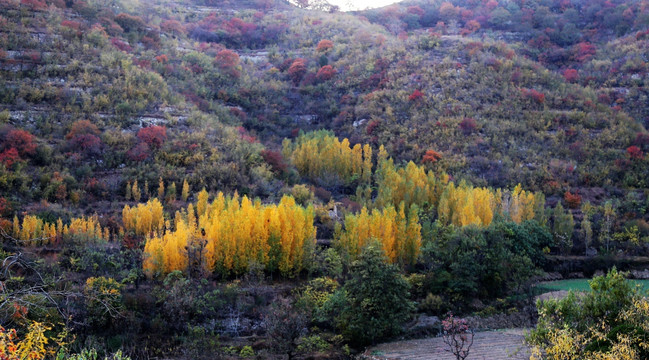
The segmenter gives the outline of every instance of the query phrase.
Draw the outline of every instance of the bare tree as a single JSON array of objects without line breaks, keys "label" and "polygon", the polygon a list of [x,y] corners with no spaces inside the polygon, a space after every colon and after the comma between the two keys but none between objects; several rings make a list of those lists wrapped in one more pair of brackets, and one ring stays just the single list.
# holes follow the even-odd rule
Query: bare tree
[{"label": "bare tree", "polygon": [[443,327],[443,342],[450,348],[445,351],[451,352],[456,358],[456,360],[463,360],[467,358],[469,354],[471,346],[473,345],[474,331],[470,327],[466,319],[460,318],[454,318],[452,314],[450,314],[446,319],[442,321]]},{"label": "bare tree", "polygon": [[287,355],[289,360],[293,359],[296,354],[298,339],[306,334],[307,320],[307,315],[292,306],[289,299],[283,298],[279,298],[266,318],[266,322],[267,334],[275,351]]}]

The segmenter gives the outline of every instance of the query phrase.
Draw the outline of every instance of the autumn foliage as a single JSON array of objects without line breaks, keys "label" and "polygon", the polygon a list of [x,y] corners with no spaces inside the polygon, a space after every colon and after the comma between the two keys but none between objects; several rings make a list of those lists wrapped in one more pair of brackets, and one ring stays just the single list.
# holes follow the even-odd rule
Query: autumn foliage
[{"label": "autumn foliage", "polygon": [[332,41],[324,39],[319,42],[316,49],[317,52],[326,52],[333,48],[334,45]]},{"label": "autumn foliage", "polygon": [[566,69],[563,73],[563,75],[566,81],[570,82],[574,82],[577,80],[578,76],[578,71],[575,69]]},{"label": "autumn foliage", "polygon": [[291,78],[295,85],[298,85],[307,71],[306,62],[303,58],[299,58],[294,60],[288,69],[288,74],[290,78]]},{"label": "autumn foliage", "polygon": [[540,104],[544,103],[545,99],[545,94],[542,93],[534,89],[522,89],[521,92],[524,97],[534,100],[536,103]]},{"label": "autumn foliage", "polygon": [[427,150],[422,159],[423,164],[424,163],[434,163],[442,159],[442,155],[438,152],[434,150],[430,149],[431,150]]},{"label": "autumn foliage", "polygon": [[157,148],[161,147],[164,142],[167,138],[166,126],[160,126],[154,125],[146,127],[140,129],[137,134],[138,139],[153,148]]},{"label": "autumn foliage", "polygon": [[149,236],[159,234],[161,234],[164,227],[163,206],[157,198],[154,198],[146,203],[131,207],[127,205],[122,209],[122,219],[125,230],[133,233],[137,236]]},{"label": "autumn foliage", "polygon": [[582,199],[580,195],[575,193],[575,194],[571,193],[570,191],[566,191],[564,195],[564,200],[568,208],[575,209],[579,208],[581,204]]},{"label": "autumn foliage", "polygon": [[208,203],[205,191],[194,208],[192,203],[184,210],[175,214],[173,229],[168,229],[164,235],[155,236],[147,240],[144,251],[144,271],[150,277],[176,270],[185,271],[193,264],[198,264],[204,273],[240,274],[245,272],[250,264],[254,262],[261,264],[269,271],[278,271],[285,276],[290,276],[298,273],[302,270],[306,260],[313,256],[316,229],[313,225],[314,212],[312,207],[304,208],[296,204],[292,197],[286,196],[276,205],[263,205],[258,201],[252,201],[246,197],[241,198],[237,195],[228,198],[219,192],[212,203]]},{"label": "autumn foliage", "polygon": [[56,223],[48,223],[37,217],[32,215],[27,215],[20,222],[17,216],[13,218],[13,236],[30,246],[51,245],[58,244],[63,241],[74,241],[82,243],[89,243],[99,241],[106,241],[110,240],[110,232],[108,228],[102,228],[96,215],[88,217],[74,218],[67,225],[59,218]]},{"label": "autumn foliage", "polygon": [[319,69],[319,70],[316,75],[316,79],[319,81],[326,81],[332,79],[336,74],[336,70],[330,65],[326,65]]},{"label": "autumn foliage", "polygon": [[416,101],[423,98],[424,94],[419,90],[418,89],[414,91],[413,92],[409,97],[408,100],[411,101]]},{"label": "autumn foliage", "polygon": [[282,174],[287,170],[288,166],[283,156],[280,152],[271,150],[261,150],[260,154],[264,160],[271,166],[272,170],[280,174]]},{"label": "autumn foliage", "polygon": [[416,205],[421,208],[436,208],[438,219],[444,224],[453,224],[457,226],[475,225],[486,226],[491,223],[495,215],[499,214],[517,223],[524,221],[542,217],[545,200],[542,194],[527,192],[519,185],[511,191],[495,190],[484,188],[476,188],[462,182],[458,185],[450,181],[447,174],[436,174],[431,171],[426,172],[423,166],[419,166],[411,162],[404,167],[396,168],[392,159],[388,159],[386,151],[381,147],[378,157],[378,165],[375,177],[377,188],[377,195],[373,205],[379,208],[398,205],[403,202],[406,208]]},{"label": "autumn foliage", "polygon": [[239,56],[236,52],[226,49],[224,49],[217,53],[215,57],[215,62],[219,68],[232,77],[237,78],[240,76],[240,72],[238,68],[240,60]]},{"label": "autumn foliage", "polygon": [[4,148],[7,149],[13,148],[17,150],[18,154],[21,156],[25,156],[34,155],[36,148],[35,137],[27,131],[19,129],[13,129],[7,133],[4,143]]},{"label": "autumn foliage", "polygon": [[630,158],[636,160],[642,159],[644,155],[642,151],[638,146],[632,145],[626,149],[626,152],[629,157]]},{"label": "autumn foliage", "polygon": [[74,151],[90,154],[99,153],[101,146],[101,140],[99,137],[100,132],[96,125],[92,124],[89,120],[79,120],[72,124],[70,130],[65,137],[67,139],[69,147]]},{"label": "autumn foliage", "polygon": [[460,129],[464,132],[463,133],[467,135],[472,133],[476,128],[477,127],[477,123],[475,119],[466,117],[459,124]]},{"label": "autumn foliage", "polygon": [[372,241],[377,240],[382,244],[385,253],[391,262],[403,265],[415,265],[421,246],[421,225],[419,224],[418,209],[416,205],[411,205],[407,212],[402,201],[397,211],[394,206],[385,206],[382,210],[374,209],[370,212],[364,207],[359,214],[348,214],[345,218],[345,230],[339,227],[336,232],[335,244],[354,260],[359,255],[362,249]]},{"label": "autumn foliage", "polygon": [[291,160],[302,176],[312,179],[321,179],[332,176],[345,182],[349,182],[355,178],[360,178],[366,182],[371,179],[372,165],[372,148],[368,145],[363,146],[356,144],[352,149],[348,139],[340,140],[328,131],[318,131],[301,135],[293,142],[285,140],[283,144],[283,153],[285,158]]},{"label": "autumn foliage", "polygon": [[21,160],[17,150],[14,148],[9,148],[7,149],[6,149],[0,153],[0,162],[6,166],[6,167],[10,167],[16,162]]},{"label": "autumn foliage", "polygon": [[375,178],[377,193],[374,205],[380,208],[390,206],[397,206],[403,202],[408,209],[414,204],[422,207],[426,204],[436,204],[449,178],[444,174],[438,176],[431,171],[427,171],[423,166],[419,166],[410,161],[405,167],[396,167],[392,159],[388,159],[388,155],[382,145],[379,150],[377,169],[375,173]]}]

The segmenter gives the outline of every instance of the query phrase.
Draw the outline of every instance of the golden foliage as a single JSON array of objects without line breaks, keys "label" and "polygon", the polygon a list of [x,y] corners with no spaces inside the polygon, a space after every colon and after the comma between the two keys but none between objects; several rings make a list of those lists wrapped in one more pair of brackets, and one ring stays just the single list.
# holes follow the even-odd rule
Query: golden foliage
[{"label": "golden foliage", "polygon": [[370,212],[364,207],[359,214],[348,214],[345,218],[345,226],[344,231],[340,226],[336,229],[335,244],[351,257],[356,258],[364,247],[373,241],[379,241],[382,245],[385,253],[391,262],[403,265],[412,265],[416,262],[421,246],[421,227],[419,222],[417,205],[411,205],[407,217],[403,201],[397,210],[392,206],[387,206],[380,210],[375,208]]},{"label": "golden foliage", "polygon": [[358,178],[368,183],[371,178],[372,158],[371,146],[367,145],[363,147],[359,144],[351,148],[348,139],[339,140],[329,131],[317,131],[306,134],[302,134],[293,142],[286,139],[283,143],[283,153],[284,157],[291,160],[301,174],[311,179],[321,179],[335,174],[340,180],[348,182]]},{"label": "golden foliage", "polygon": [[28,331],[22,340],[18,338],[17,332],[14,329],[6,330],[0,325],[0,359],[7,360],[22,360],[26,359],[33,360],[38,360],[45,359],[47,355],[53,355],[53,351],[47,347],[49,340],[45,333],[52,328],[39,322],[30,323]]},{"label": "golden foliage", "polygon": [[289,276],[296,274],[302,270],[305,262],[312,257],[315,240],[316,230],[313,224],[314,212],[312,207],[304,208],[296,204],[294,199],[289,196],[283,197],[279,204],[262,205],[258,200],[253,202],[245,196],[241,198],[236,194],[231,197],[225,197],[220,191],[212,203],[207,204],[207,192],[201,191],[195,211],[191,203],[185,211],[176,213],[174,221],[175,229],[167,232],[162,236],[155,236],[148,239],[145,245],[144,270],[149,277],[168,273],[175,270],[187,271],[190,262],[198,261],[203,271],[209,273],[215,271],[240,274],[246,271],[249,264],[255,262],[263,265],[270,270],[279,270],[282,275]]},{"label": "golden foliage", "polygon": [[142,205],[142,203],[132,208],[127,205],[122,209],[122,219],[124,227],[127,231],[131,231],[138,236],[147,236],[153,234],[160,234],[164,228],[163,206],[157,198],[155,198]]},{"label": "golden foliage", "polygon": [[110,241],[110,235],[108,228],[102,228],[96,215],[88,217],[73,218],[69,224],[64,225],[60,217],[55,224],[45,222],[41,219],[32,215],[28,215],[23,218],[22,225],[18,218],[14,216],[13,223],[13,236],[29,245],[36,246],[40,245],[57,244],[63,240],[72,240],[81,242]]},{"label": "golden foliage", "polygon": [[545,199],[541,193],[534,193],[523,190],[519,183],[512,191],[494,190],[486,188],[476,188],[462,182],[458,185],[449,181],[449,177],[445,174],[437,175],[423,167],[410,162],[404,167],[397,168],[382,146],[379,151],[377,172],[374,174],[378,192],[373,206],[380,208],[404,202],[407,209],[414,204],[421,208],[436,208],[438,217],[442,223],[460,226],[474,225],[481,226],[488,226],[497,214],[508,218],[517,223],[532,219],[536,219],[543,223],[545,219],[544,209]]},{"label": "golden foliage", "polygon": [[190,188],[188,183],[186,179],[184,179],[181,192],[181,197],[182,201],[187,201],[189,194]]},{"label": "golden foliage", "polygon": [[407,209],[413,204],[422,207],[436,205],[448,181],[448,175],[437,176],[431,171],[426,172],[424,166],[418,166],[412,162],[408,163],[405,168],[396,168],[391,158],[387,160],[387,154],[382,146],[379,150],[379,163],[375,174],[377,189],[377,196],[375,202],[375,206],[381,208],[390,204],[395,205],[404,202]]}]

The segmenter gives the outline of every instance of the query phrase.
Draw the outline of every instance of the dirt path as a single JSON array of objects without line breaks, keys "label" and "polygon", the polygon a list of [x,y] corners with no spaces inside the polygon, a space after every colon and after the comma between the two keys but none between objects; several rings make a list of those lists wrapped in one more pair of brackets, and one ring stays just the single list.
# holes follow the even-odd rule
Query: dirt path
[{"label": "dirt path", "polygon": [[[521,360],[530,358],[530,350],[524,343],[524,329],[508,329],[506,330],[475,333],[474,343],[466,360],[505,360],[510,359]],[[385,360],[389,359],[410,360],[455,360],[455,356],[444,350],[447,348],[442,339],[438,337],[381,344],[366,350],[367,359]]]}]

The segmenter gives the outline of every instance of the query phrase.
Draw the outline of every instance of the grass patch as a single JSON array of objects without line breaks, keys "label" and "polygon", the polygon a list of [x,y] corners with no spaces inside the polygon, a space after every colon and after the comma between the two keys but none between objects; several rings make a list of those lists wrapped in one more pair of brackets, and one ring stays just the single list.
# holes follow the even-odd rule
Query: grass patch
[{"label": "grass patch", "polygon": [[[555,291],[560,291],[564,290],[567,291],[571,290],[578,291],[591,291],[590,287],[588,283],[589,279],[571,279],[567,280],[561,280],[541,283],[536,286],[536,292],[539,294]],[[641,291],[645,292],[649,292],[649,280],[630,280],[629,281],[635,285],[639,286]]]}]

